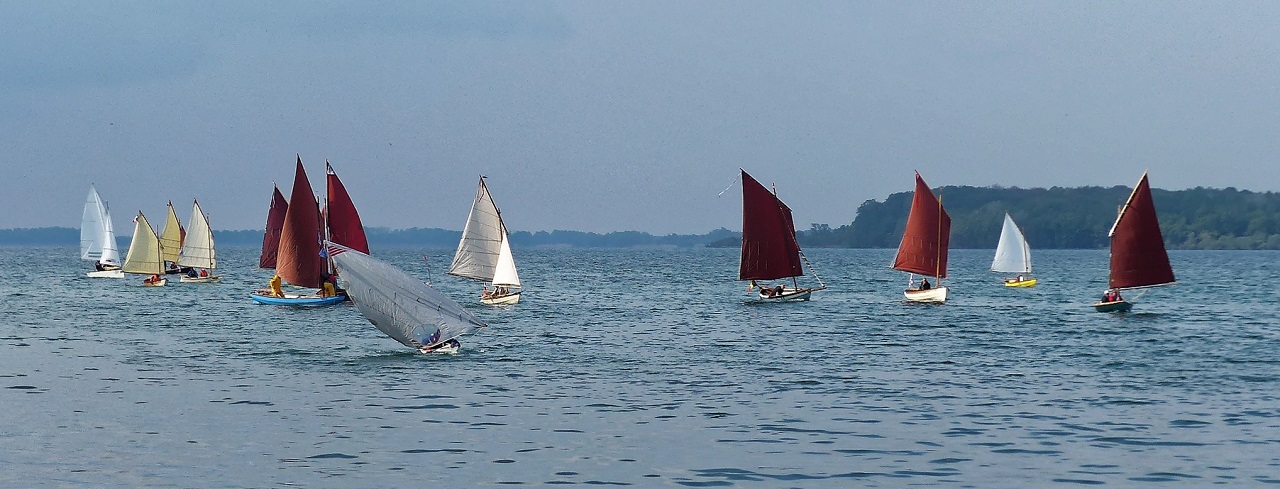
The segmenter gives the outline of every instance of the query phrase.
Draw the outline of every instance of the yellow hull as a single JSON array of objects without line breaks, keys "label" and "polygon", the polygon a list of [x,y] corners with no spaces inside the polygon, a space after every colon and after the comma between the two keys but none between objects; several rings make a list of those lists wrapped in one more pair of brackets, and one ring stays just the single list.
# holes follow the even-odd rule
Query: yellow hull
[{"label": "yellow hull", "polygon": [[1026,279],[1019,281],[1012,279],[1006,280],[1003,284],[1007,287],[1034,287],[1037,283],[1037,279],[1031,278],[1033,279]]}]

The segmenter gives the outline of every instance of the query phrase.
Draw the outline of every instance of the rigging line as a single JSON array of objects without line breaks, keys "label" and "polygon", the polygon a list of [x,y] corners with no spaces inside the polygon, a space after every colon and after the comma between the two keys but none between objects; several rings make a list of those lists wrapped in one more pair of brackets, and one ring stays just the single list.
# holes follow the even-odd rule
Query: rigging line
[{"label": "rigging line", "polygon": [[825,289],[826,285],[825,284],[817,273],[805,254],[801,250],[797,250],[799,255],[813,274],[815,278],[818,282],[821,289]]},{"label": "rigging line", "polygon": [[725,187],[725,189],[718,193],[717,198],[721,196],[726,192],[733,186],[739,182],[741,178],[741,174],[737,175],[729,185]]}]

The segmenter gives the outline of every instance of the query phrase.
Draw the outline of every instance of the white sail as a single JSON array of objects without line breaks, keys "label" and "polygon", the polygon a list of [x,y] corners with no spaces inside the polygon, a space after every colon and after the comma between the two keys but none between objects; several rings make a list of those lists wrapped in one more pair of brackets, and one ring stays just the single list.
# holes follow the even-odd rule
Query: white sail
[{"label": "white sail", "polygon": [[182,267],[191,267],[213,269],[217,267],[214,239],[207,217],[203,212],[197,201],[193,205],[192,215],[188,222],[189,227],[177,264]]},{"label": "white sail", "polygon": [[493,277],[492,282],[495,285],[514,287],[520,287],[520,282],[512,254],[510,249],[509,242],[504,231],[500,246],[500,250],[498,260]]},{"label": "white sail", "polygon": [[1030,273],[1031,269],[1030,249],[1023,235],[1008,213],[1006,213],[1001,234],[991,268],[991,271],[1011,273]]},{"label": "white sail", "polygon": [[81,259],[86,260],[91,260],[113,265],[119,263],[119,254],[115,240],[114,230],[110,218],[109,210],[96,191],[96,187],[92,186],[87,197],[82,217],[81,232]]},{"label": "white sail", "polygon": [[451,266],[447,273],[453,275],[483,281],[490,281],[494,279],[506,233],[499,212],[488,191],[483,178],[481,177],[476,196]]},{"label": "white sail", "polygon": [[364,316],[381,331],[405,345],[416,348],[438,344],[486,326],[460,305],[418,279],[387,263],[360,252],[332,242],[326,242],[328,253],[339,270],[349,296]]},{"label": "white sail", "polygon": [[167,215],[165,225],[159,239],[162,246],[163,260],[176,263],[179,257],[180,251],[182,247],[183,237],[183,230],[171,202],[167,203]]},{"label": "white sail", "polygon": [[135,220],[135,228],[129,248],[121,270],[126,273],[145,274],[164,274],[164,268],[162,254],[162,247],[158,237],[141,211]]}]

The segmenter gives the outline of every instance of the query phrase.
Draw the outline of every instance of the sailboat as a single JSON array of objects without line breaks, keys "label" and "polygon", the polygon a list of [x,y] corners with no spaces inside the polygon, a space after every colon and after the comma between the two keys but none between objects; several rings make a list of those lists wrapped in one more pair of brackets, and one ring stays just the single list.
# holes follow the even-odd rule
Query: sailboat
[{"label": "sailboat", "polygon": [[1176,283],[1165,247],[1148,181],[1148,176],[1145,171],[1121,210],[1108,234],[1110,238],[1110,262],[1109,287],[1102,300],[1093,304],[1097,312],[1122,312],[1130,310],[1133,304],[1120,297],[1119,290],[1143,289]]},{"label": "sailboat", "polygon": [[108,206],[102,200],[95,187],[91,185],[90,191],[86,200],[82,218],[81,233],[81,259],[86,260],[94,260],[95,270],[87,273],[87,277],[98,278],[123,278],[124,274],[120,269],[118,247]]},{"label": "sailboat", "polygon": [[176,265],[191,270],[180,277],[180,282],[197,283],[217,282],[221,279],[221,275],[214,275],[211,271],[217,268],[216,254],[213,234],[210,227],[207,216],[203,213],[198,201],[194,201],[192,215],[188,222],[190,228],[183,243],[180,255]]},{"label": "sailboat", "polygon": [[[293,190],[289,198],[289,205],[285,207],[283,223],[280,227],[280,237],[275,256],[275,275],[269,288],[259,289],[249,294],[254,302],[279,306],[326,306],[347,300],[347,296],[338,290],[329,271],[329,263],[321,252],[320,244],[326,228],[320,213],[320,202],[316,201],[306,171],[302,166],[302,157],[298,156],[296,167],[293,174]],[[285,293],[279,286],[278,280],[300,287],[320,289],[315,293]],[[358,215],[354,215],[356,225],[343,224],[344,229],[360,228],[360,238],[364,237],[364,229],[358,223]],[[337,178],[330,169],[330,177]],[[268,234],[272,224],[268,220]]]},{"label": "sailboat", "polygon": [[326,242],[328,254],[337,267],[345,283],[349,295],[362,314],[383,333],[405,345],[425,353],[457,353],[459,346],[456,338],[487,326],[463,307],[419,279],[387,263],[355,250],[332,242]]},{"label": "sailboat", "polygon": [[163,286],[167,284],[167,280],[164,276],[165,268],[163,257],[164,250],[159,237],[151,227],[143,213],[140,210],[135,220],[135,227],[129,248],[124,262],[121,268],[124,273],[150,275],[143,283],[144,286]]},{"label": "sailboat", "polygon": [[276,268],[278,249],[288,203],[279,190],[278,186],[273,185],[273,194],[267,218],[259,264],[259,268],[272,269]]},{"label": "sailboat", "polygon": [[[743,188],[743,230],[739,279],[750,281],[749,289],[759,286],[758,296],[761,301],[808,301],[812,293],[827,288],[801,251],[797,241],[791,211],[776,195],[776,191],[770,191],[748,174],[744,169],[740,169]],[[799,288],[797,277],[804,274],[802,259],[819,283],[817,288]],[[758,280],[773,280],[792,277],[793,287],[758,285]]]},{"label": "sailboat", "polygon": [[367,254],[370,252],[365,232],[358,213],[351,199],[344,186],[326,159],[326,176],[327,196],[324,217],[328,240]]},{"label": "sailboat", "polygon": [[485,177],[481,175],[476,195],[448,274],[493,284],[493,289],[483,286],[480,303],[492,305],[517,304],[521,294],[521,284],[510,247],[507,229],[485,183]]},{"label": "sailboat", "polygon": [[[891,268],[909,273],[908,286],[904,293],[907,300],[915,302],[929,302],[942,303],[947,300],[949,289],[939,283],[947,276],[947,261],[951,220],[941,203],[940,199],[936,198],[921,176],[916,171],[914,195],[903,237],[894,262]],[[931,286],[924,277],[919,284],[914,283],[914,273],[935,278],[935,283]]]},{"label": "sailboat", "polygon": [[174,274],[185,271],[178,267],[177,263],[186,233],[177,217],[171,201],[167,202],[167,213],[165,225],[159,236],[163,252],[163,257],[165,264],[165,273]]},{"label": "sailboat", "polygon": [[1019,274],[1014,278],[1004,279],[1004,285],[1010,287],[1031,287],[1037,285],[1037,279],[1029,277],[1031,270],[1030,248],[1023,234],[1008,213],[1006,212],[1001,233],[991,268],[992,271]]}]

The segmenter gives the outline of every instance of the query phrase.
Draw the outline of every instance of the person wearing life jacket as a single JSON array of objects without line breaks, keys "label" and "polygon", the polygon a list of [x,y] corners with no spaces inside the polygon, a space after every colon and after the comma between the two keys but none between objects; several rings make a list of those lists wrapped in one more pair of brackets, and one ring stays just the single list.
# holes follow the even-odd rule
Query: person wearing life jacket
[{"label": "person wearing life jacket", "polygon": [[281,285],[282,278],[277,274],[272,277],[269,282],[269,286],[273,297],[284,297]]}]

